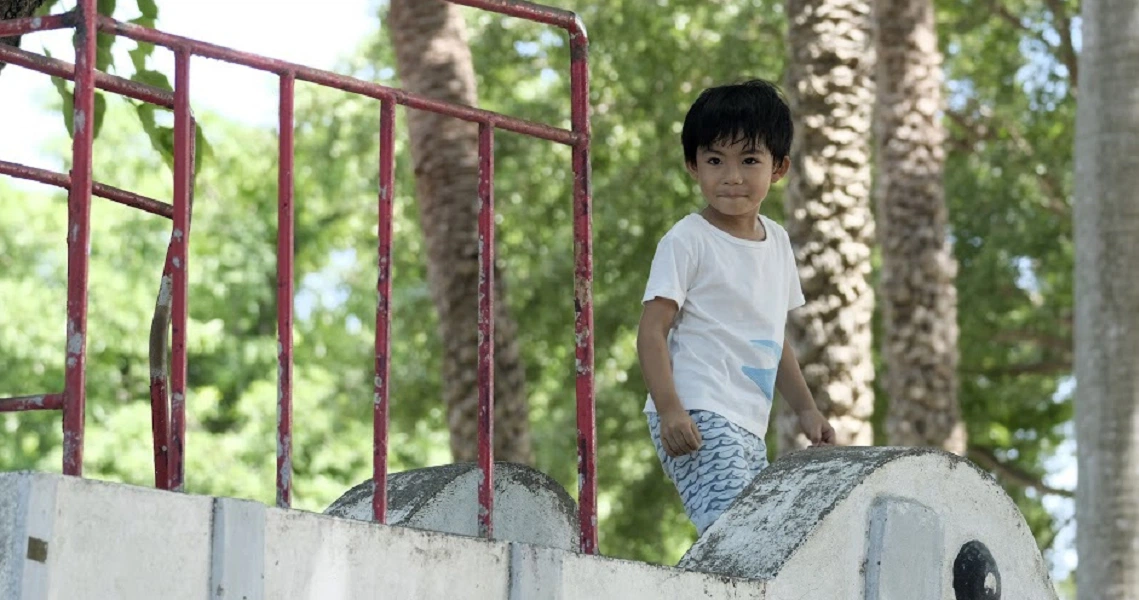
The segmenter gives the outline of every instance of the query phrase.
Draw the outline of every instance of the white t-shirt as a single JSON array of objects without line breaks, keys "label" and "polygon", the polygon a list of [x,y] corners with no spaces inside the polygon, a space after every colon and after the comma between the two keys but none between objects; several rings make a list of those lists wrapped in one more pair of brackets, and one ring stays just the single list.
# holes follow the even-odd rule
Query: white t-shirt
[{"label": "white t-shirt", "polygon": [[[659,242],[651,267],[643,302],[659,297],[675,300],[680,309],[668,336],[675,388],[685,409],[712,411],[763,438],[766,432],[773,398],[776,374],[784,342],[784,330],[788,311],[805,303],[789,238],[783,227],[760,215],[767,237],[762,241],[743,240],[717,228],[699,214],[691,214],[677,223]],[[650,394],[644,412],[656,411]]]}]

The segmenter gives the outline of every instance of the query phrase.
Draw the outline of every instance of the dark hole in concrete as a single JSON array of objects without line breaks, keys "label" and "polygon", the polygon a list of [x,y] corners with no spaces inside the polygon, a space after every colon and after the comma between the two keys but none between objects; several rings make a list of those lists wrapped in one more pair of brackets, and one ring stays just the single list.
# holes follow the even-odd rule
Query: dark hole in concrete
[{"label": "dark hole in concrete", "polygon": [[26,558],[41,563],[46,563],[48,550],[48,545],[47,541],[33,537],[29,537],[28,540]]},{"label": "dark hole in concrete", "polygon": [[995,560],[985,545],[974,539],[962,546],[954,562],[953,575],[953,585],[956,600],[999,600],[1001,596],[1001,577]]}]

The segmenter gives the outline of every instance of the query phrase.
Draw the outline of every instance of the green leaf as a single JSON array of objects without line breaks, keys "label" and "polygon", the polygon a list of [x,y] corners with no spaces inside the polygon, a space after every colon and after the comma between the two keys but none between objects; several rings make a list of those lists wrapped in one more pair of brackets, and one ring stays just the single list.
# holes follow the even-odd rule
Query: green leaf
[{"label": "green leaf", "polygon": [[[154,149],[159,152],[168,167],[173,168],[174,160],[174,128],[158,125],[155,115],[158,108],[152,105],[144,103],[136,103],[135,107],[141,123]],[[194,145],[195,155],[194,160],[195,174],[199,173],[204,163],[212,154],[212,147],[205,135],[203,129],[200,125],[196,128]]]},{"label": "green leaf", "polygon": [[[103,33],[98,33],[96,43],[96,69],[102,71],[108,71],[113,65],[113,56],[111,50],[114,44],[116,38],[112,35]],[[113,16],[115,9],[117,0],[98,0],[97,5],[97,11],[100,15]]]},{"label": "green leaf", "polygon": [[174,133],[172,128],[158,125],[155,118],[156,106],[144,103],[136,103],[135,108],[145,132],[148,136],[152,145],[159,153],[169,167],[173,168]]},{"label": "green leaf", "polygon": [[93,136],[98,137],[100,131],[103,123],[107,105],[106,99],[104,94],[96,92],[94,99],[94,105]]},{"label": "green leaf", "polygon": [[158,13],[158,8],[155,0],[137,0],[137,6],[143,18],[154,20],[157,19]]},{"label": "green leaf", "polygon": [[52,82],[61,98],[63,105],[63,114],[65,126],[70,138],[74,136],[74,95],[69,82],[61,78],[56,77],[52,77]]},{"label": "green leaf", "polygon": [[35,12],[35,16],[43,16],[51,14],[51,9],[58,4],[60,0],[45,0],[38,8]]},{"label": "green leaf", "polygon": [[145,69],[138,69],[131,79],[134,81],[169,91],[173,90],[168,78],[165,74],[157,71]]},{"label": "green leaf", "polygon": [[198,125],[195,134],[195,157],[194,172],[196,176],[201,171],[203,164],[212,154],[213,150],[204,133],[204,128]]},{"label": "green leaf", "polygon": [[137,73],[146,69],[146,59],[153,53],[153,45],[147,44],[139,43],[135,49],[128,51],[128,55],[131,57],[132,63],[136,72],[136,76],[131,78],[137,80]]}]

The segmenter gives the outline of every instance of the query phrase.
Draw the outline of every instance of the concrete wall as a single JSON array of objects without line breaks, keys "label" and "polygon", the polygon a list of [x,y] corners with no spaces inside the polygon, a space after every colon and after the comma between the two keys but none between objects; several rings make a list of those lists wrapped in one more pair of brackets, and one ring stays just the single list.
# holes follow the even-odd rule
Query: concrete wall
[{"label": "concrete wall", "polygon": [[274,508],[247,501],[184,495],[43,473],[0,473],[0,600],[91,599],[104,600],[302,599],[499,600],[587,599],[656,600],[666,597],[722,599],[769,599],[764,583],[596,557],[516,542],[490,541]]},{"label": "concrete wall", "polygon": [[[494,471],[494,532],[495,538],[575,551],[580,547],[576,504],[559,483],[543,473],[525,465],[497,462]],[[395,473],[389,477],[387,523],[432,531],[471,536],[477,536],[478,486],[482,479],[482,472],[475,463],[459,463]],[[368,480],[352,488],[326,510],[324,514],[366,521],[372,521],[373,482]]]},{"label": "concrete wall", "polygon": [[[831,448],[800,451],[776,462],[747,488],[728,511],[703,534],[681,562],[682,567],[734,576],[769,580],[772,598],[791,597],[808,589],[821,598],[968,600],[997,597],[1003,600],[1048,600],[1056,596],[1032,534],[1014,503],[991,477],[960,457],[934,449],[898,448]],[[960,558],[969,543],[987,553],[983,561],[974,556]],[[971,587],[974,593],[958,593],[954,587]]]},{"label": "concrete wall", "polygon": [[[500,507],[519,513],[501,517],[519,532],[529,523],[550,519],[559,523],[549,545],[477,538],[269,507],[254,502],[193,496],[39,473],[0,473],[0,600],[95,599],[368,599],[568,600],[690,598],[787,600],[803,598],[885,600],[1045,600],[1056,597],[1033,538],[1015,505],[992,479],[963,459],[933,449],[837,448],[805,450],[775,462],[695,544],[677,569],[583,555],[565,549],[572,512],[564,498],[530,473],[500,477],[495,488],[507,498]],[[394,503],[404,521],[460,529],[472,526],[471,470],[462,466],[406,475],[413,496]],[[349,514],[365,514],[371,491],[357,489],[336,505]]]}]

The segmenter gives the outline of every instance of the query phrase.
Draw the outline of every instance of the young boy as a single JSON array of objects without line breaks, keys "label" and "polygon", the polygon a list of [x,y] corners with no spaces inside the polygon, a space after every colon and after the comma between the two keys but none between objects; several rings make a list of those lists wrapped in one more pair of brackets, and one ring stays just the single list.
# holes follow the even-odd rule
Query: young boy
[{"label": "young boy", "polygon": [[681,135],[687,170],[697,181],[707,206],[679,221],[659,242],[649,275],[637,340],[639,359],[650,394],[646,407],[650,432],[665,471],[677,488],[689,517],[701,535],[767,464],[764,439],[776,386],[798,416],[800,428],[814,445],[833,445],[835,431],[818,410],[804,380],[792,348],[784,343],[787,312],[805,303],[788,235],[782,227],[758,212],[771,186],[787,174],[793,127],[789,109],[775,85],[759,80],[705,90],[689,109]]}]

